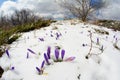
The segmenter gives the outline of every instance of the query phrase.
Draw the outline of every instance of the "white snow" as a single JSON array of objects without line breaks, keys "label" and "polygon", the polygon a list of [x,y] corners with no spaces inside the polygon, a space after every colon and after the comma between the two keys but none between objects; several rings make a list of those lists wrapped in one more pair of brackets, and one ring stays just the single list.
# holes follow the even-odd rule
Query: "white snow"
[{"label": "white snow", "polygon": [[[54,23],[47,27],[36,30],[30,32],[22,33],[22,36],[16,41],[11,44],[9,50],[8,50],[10,54],[10,58],[9,59],[5,52],[2,57],[0,59],[0,65],[4,70],[4,72],[0,80],[120,80],[120,63],[119,65],[120,57],[120,50],[116,49],[112,44],[116,43],[116,37],[117,39],[117,45],[120,49],[120,32],[118,31],[113,31],[113,30],[94,25],[81,23],[78,21],[59,21],[55,23]],[[60,48],[60,52],[63,48],[65,51],[65,56],[63,61],[64,62],[55,62],[51,60],[50,59],[51,65],[46,65],[45,63],[43,74],[39,75],[35,67],[40,67],[42,62],[44,59],[44,53],[48,52],[47,51],[47,47],[50,46],[52,51],[51,52],[51,57],[55,59],[54,54],[55,47],[59,46]],[[92,55],[87,59],[85,58],[89,51],[91,43],[90,38],[90,33],[89,31],[93,32],[92,33],[92,43],[93,45],[91,53]],[[110,35],[97,33],[94,29],[100,30],[104,30],[108,32],[110,33],[108,34]],[[69,57],[77,57],[72,61],[64,61],[64,60],[68,58]],[[27,50],[28,48],[34,51],[36,54],[31,53]],[[56,39],[56,33],[61,34],[61,36],[60,37]],[[100,49],[103,44],[103,50],[102,54]],[[44,40],[45,41],[40,41],[39,38],[43,38]],[[99,38],[99,46],[97,43],[97,38]],[[29,53],[29,58],[25,58],[27,57],[27,53]],[[14,66],[14,70],[10,69]],[[82,45],[85,44],[85,46]]]}]

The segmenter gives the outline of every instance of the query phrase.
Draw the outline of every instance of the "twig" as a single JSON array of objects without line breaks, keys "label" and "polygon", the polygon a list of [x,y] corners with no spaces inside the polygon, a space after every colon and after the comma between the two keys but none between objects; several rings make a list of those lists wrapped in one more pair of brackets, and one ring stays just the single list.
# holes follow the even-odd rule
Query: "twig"
[{"label": "twig", "polygon": [[90,58],[88,57],[91,56],[92,46],[93,46],[92,43],[92,32],[90,31],[89,30],[90,34],[90,40],[91,42],[89,51],[86,57],[86,59]]}]

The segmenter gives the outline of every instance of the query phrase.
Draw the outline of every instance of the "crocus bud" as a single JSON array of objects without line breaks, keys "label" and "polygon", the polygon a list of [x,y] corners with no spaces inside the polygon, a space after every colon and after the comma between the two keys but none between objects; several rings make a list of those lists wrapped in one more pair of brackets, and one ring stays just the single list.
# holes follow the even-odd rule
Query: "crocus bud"
[{"label": "crocus bud", "polygon": [[49,60],[50,59],[51,47],[49,46],[47,50],[47,54]]},{"label": "crocus bud", "polygon": [[50,65],[47,55],[44,53],[44,57],[47,64]]},{"label": "crocus bud", "polygon": [[55,51],[55,55],[57,61],[59,57],[59,51],[56,47]]},{"label": "crocus bud", "polygon": [[32,50],[28,48],[27,50],[33,54],[34,54],[36,53]]},{"label": "crocus bud", "polygon": [[11,67],[11,70],[14,70],[15,68],[16,67]]},{"label": "crocus bud", "polygon": [[8,49],[5,51],[8,57],[9,59],[10,57],[10,55]]},{"label": "crocus bud", "polygon": [[61,53],[61,57],[63,61],[63,59],[65,54],[65,50],[62,50]]},{"label": "crocus bud", "polygon": [[37,66],[36,69],[37,70],[40,75],[41,73],[41,71]]},{"label": "crocus bud", "polygon": [[26,57],[28,60],[29,56],[29,53],[27,51],[27,55]]},{"label": "crocus bud", "polygon": [[40,41],[44,41],[44,38],[39,38]]},{"label": "crocus bud", "polygon": [[99,44],[99,38],[97,38],[97,44]]},{"label": "crocus bud", "polygon": [[45,61],[43,61],[41,65],[41,69],[44,67]]}]

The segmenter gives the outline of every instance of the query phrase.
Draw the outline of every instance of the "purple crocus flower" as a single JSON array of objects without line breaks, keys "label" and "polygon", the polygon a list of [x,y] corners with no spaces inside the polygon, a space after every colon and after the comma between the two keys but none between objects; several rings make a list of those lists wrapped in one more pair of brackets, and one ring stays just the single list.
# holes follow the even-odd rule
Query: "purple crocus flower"
[{"label": "purple crocus flower", "polygon": [[56,35],[56,41],[60,36],[57,32]]},{"label": "purple crocus flower", "polygon": [[8,49],[5,51],[8,57],[9,59],[10,57],[10,55]]},{"label": "purple crocus flower", "polygon": [[40,75],[41,73],[41,71],[37,66],[36,69],[37,70]]},{"label": "purple crocus flower", "polygon": [[29,57],[29,53],[27,51],[27,58],[26,56],[27,60]]},{"label": "purple crocus flower", "polygon": [[99,44],[99,38],[97,38],[97,44]]},{"label": "purple crocus flower", "polygon": [[14,70],[15,68],[16,67],[11,67],[11,70]]},{"label": "purple crocus flower", "polygon": [[44,38],[39,38],[40,41],[44,41]]},{"label": "purple crocus flower", "polygon": [[65,54],[65,50],[62,50],[61,53],[61,57],[63,61],[63,59]]},{"label": "purple crocus flower", "polygon": [[49,60],[50,59],[51,47],[49,46],[47,50],[47,54]]},{"label": "purple crocus flower", "polygon": [[43,69],[45,62],[44,60],[41,65],[41,69]]},{"label": "purple crocus flower", "polygon": [[55,50],[55,56],[58,61],[59,55],[59,51],[57,47]]},{"label": "purple crocus flower", "polygon": [[53,37],[52,33],[50,36]]},{"label": "purple crocus flower", "polygon": [[57,38],[60,36],[57,32],[56,34]]},{"label": "purple crocus flower", "polygon": [[28,48],[27,50],[32,53],[34,54],[36,53],[32,50]]},{"label": "purple crocus flower", "polygon": [[47,55],[44,53],[44,57],[47,64],[50,65]]},{"label": "purple crocus flower", "polygon": [[118,38],[116,38],[116,41],[118,41]]}]

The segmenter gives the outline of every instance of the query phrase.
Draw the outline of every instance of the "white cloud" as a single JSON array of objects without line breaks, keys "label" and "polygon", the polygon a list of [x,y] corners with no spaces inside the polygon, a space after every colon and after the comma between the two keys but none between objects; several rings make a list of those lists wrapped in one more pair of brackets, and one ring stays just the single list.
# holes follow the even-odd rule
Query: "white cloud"
[{"label": "white cloud", "polygon": [[105,8],[101,10],[102,16],[102,18],[107,19],[120,20],[120,5],[119,7],[120,1],[118,0],[113,0],[115,1],[111,0],[110,0],[108,6]]},{"label": "white cloud", "polygon": [[44,13],[44,16],[48,16],[46,15],[54,17],[53,14],[56,15],[59,13],[59,16],[61,11],[61,10],[58,5],[59,4],[55,3],[55,0],[18,0],[15,2],[11,0],[8,1],[5,1],[1,6],[0,11],[4,11],[5,14],[7,14],[11,13],[15,10],[19,10],[23,8],[27,8],[32,10],[38,14],[39,12],[42,16]]},{"label": "white cloud", "polygon": [[[47,16],[57,18],[64,17],[64,12],[55,1],[56,0],[16,0],[16,2],[13,1],[13,0],[10,0],[6,1],[1,5],[0,10],[0,14],[2,10],[3,11],[4,11],[5,14],[9,14],[13,12],[13,11],[17,9],[18,10],[23,8],[27,8],[32,10],[37,14],[41,15],[42,16]],[[120,21],[120,15],[119,17],[120,13],[120,8],[119,3],[120,5],[120,0],[104,0],[108,2],[107,3],[108,7],[104,9],[101,10],[102,16],[103,18],[110,19],[119,19]],[[65,15],[69,15],[67,14],[69,13],[65,14]]]}]

